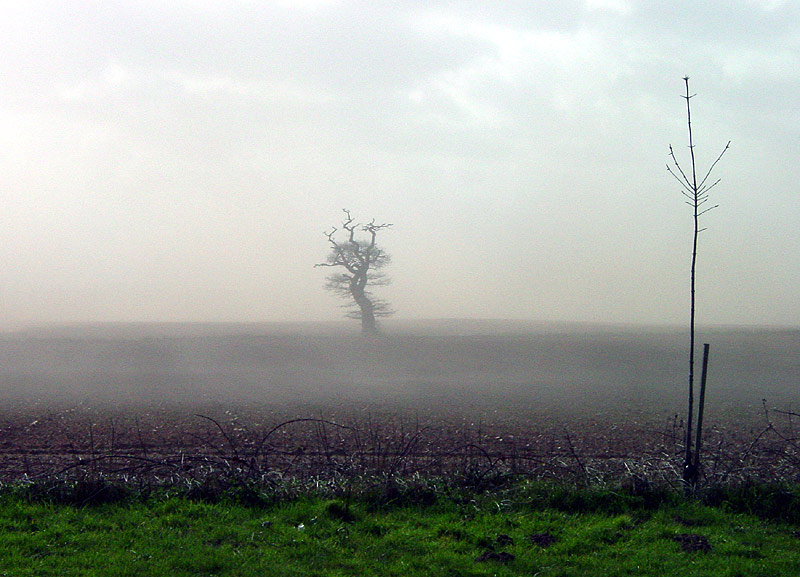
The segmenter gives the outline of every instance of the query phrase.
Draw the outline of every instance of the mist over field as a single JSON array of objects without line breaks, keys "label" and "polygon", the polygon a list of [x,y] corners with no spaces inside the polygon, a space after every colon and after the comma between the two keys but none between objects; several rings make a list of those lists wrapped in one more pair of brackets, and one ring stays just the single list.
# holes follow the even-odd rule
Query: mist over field
[{"label": "mist over field", "polygon": [[[65,406],[114,407],[175,406],[191,412],[192,407],[211,404],[240,407],[297,404],[357,409],[362,404],[424,408],[436,405],[456,412],[474,409],[504,412],[529,411],[606,414],[633,411],[664,417],[684,411],[687,354],[685,330],[679,328],[475,321],[399,322],[387,322],[382,338],[362,338],[349,323],[193,324],[113,324],[34,329],[0,335],[0,399],[4,404],[55,408]],[[800,330],[716,328],[700,330],[698,342],[712,342],[707,401],[709,419],[728,411],[757,411],[763,398],[772,406],[788,407],[795,400],[800,377]]]}]

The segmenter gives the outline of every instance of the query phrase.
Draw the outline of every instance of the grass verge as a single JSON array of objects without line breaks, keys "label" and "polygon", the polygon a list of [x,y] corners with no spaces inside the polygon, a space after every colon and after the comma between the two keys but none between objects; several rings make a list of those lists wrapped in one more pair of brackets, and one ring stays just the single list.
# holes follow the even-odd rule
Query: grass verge
[{"label": "grass verge", "polygon": [[733,577],[797,576],[800,565],[800,534],[797,524],[761,518],[718,496],[714,506],[667,496],[650,500],[618,493],[531,484],[477,495],[447,495],[421,502],[410,499],[389,502],[363,497],[348,501],[310,496],[253,505],[230,499],[213,503],[183,497],[152,494],[144,498],[126,497],[92,505],[33,499],[18,491],[7,491],[0,499],[0,576],[197,576],[431,576],[538,575],[542,577],[633,575]]}]

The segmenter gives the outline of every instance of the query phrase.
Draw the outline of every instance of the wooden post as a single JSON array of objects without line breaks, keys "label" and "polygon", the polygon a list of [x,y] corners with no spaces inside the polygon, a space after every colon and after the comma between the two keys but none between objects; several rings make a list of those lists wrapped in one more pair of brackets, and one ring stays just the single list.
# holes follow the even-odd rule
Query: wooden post
[{"label": "wooden post", "polygon": [[704,408],[707,373],[710,348],[710,344],[705,343],[703,356],[698,408],[698,412],[694,458],[694,467],[695,475],[699,475],[700,457]]}]

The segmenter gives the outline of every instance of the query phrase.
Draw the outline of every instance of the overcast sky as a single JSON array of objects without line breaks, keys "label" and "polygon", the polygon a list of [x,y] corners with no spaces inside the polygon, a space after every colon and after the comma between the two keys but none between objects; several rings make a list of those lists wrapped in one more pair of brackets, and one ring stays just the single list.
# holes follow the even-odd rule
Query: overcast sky
[{"label": "overcast sky", "polygon": [[0,78],[0,199],[0,330],[47,322],[120,321],[258,321],[329,320],[341,317],[338,299],[324,291],[325,234],[348,207],[358,219],[394,223],[378,239],[392,257],[392,285],[379,290],[403,318],[482,318],[680,324],[688,317],[691,211],[666,168],[670,143],[689,168],[683,76],[691,76],[693,129],[701,173],[731,140],[731,148],[713,172],[723,180],[710,192],[717,209],[704,216],[698,264],[698,320],[703,323],[800,325],[800,2],[778,0],[637,2],[624,0],[479,2],[303,0],[265,1],[32,1],[2,4]]}]

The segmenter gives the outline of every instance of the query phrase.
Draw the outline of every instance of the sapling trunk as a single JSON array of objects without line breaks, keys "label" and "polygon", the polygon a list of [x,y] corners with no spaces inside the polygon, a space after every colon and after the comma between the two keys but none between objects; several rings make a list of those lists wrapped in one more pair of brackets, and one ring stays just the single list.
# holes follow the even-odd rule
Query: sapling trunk
[{"label": "sapling trunk", "polygon": [[701,398],[698,419],[695,448],[693,453],[694,411],[694,382],[696,318],[696,280],[698,245],[699,233],[703,231],[700,227],[700,217],[717,206],[704,207],[708,199],[708,191],[717,184],[719,179],[711,184],[706,183],[714,168],[730,146],[729,141],[702,179],[698,182],[692,129],[690,100],[693,96],[689,90],[689,77],[684,77],[686,91],[683,97],[686,101],[688,134],[691,169],[689,174],[683,171],[675,156],[674,151],[670,145],[670,155],[674,165],[674,169],[667,164],[667,169],[682,186],[682,193],[693,210],[693,234],[690,276],[689,362],[688,383],[688,403],[687,412],[683,479],[687,492],[692,492],[698,478],[700,461],[699,454],[701,440],[702,414],[704,399],[704,389],[708,350],[709,345],[705,343]]}]

